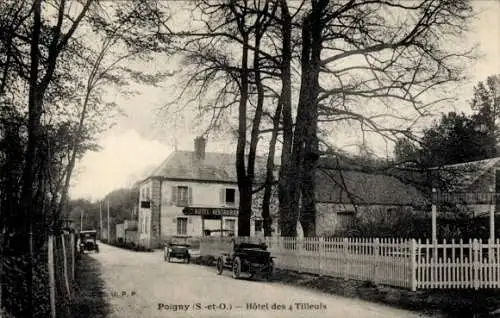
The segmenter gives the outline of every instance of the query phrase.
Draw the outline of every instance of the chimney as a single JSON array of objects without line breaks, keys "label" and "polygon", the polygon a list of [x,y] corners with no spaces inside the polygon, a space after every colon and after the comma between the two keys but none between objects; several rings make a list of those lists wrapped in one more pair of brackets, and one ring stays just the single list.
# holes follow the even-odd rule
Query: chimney
[{"label": "chimney", "polygon": [[195,137],[194,144],[195,155],[197,159],[204,159],[205,157],[205,151],[206,141],[204,137],[200,136],[196,138]]}]

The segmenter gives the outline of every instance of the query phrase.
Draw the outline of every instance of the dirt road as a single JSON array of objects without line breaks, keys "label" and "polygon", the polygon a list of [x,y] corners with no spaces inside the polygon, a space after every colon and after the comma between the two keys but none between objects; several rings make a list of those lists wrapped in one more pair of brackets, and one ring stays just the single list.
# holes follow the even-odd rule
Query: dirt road
[{"label": "dirt road", "polygon": [[378,304],[319,293],[274,282],[245,280],[234,280],[228,271],[219,277],[213,268],[190,264],[164,262],[160,252],[149,253],[129,251],[101,244],[101,253],[89,255],[102,265],[102,277],[105,283],[106,299],[112,308],[109,318],[142,317],[309,317],[402,317],[406,318],[425,317],[421,314],[401,310]]}]

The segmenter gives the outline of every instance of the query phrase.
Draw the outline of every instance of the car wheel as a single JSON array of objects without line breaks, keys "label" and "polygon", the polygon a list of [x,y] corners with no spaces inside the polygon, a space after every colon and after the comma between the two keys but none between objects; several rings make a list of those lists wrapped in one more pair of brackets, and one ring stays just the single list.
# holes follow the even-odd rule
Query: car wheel
[{"label": "car wheel", "polygon": [[273,260],[271,260],[269,264],[269,267],[266,277],[267,280],[270,280],[274,274],[275,269],[275,265]]},{"label": "car wheel", "polygon": [[232,274],[235,279],[239,278],[241,274],[241,259],[238,257],[236,257],[233,262]]},{"label": "car wheel", "polygon": [[222,274],[224,265],[223,266],[223,261],[221,257],[219,257],[217,261],[216,268],[217,266],[217,274],[220,275]]}]

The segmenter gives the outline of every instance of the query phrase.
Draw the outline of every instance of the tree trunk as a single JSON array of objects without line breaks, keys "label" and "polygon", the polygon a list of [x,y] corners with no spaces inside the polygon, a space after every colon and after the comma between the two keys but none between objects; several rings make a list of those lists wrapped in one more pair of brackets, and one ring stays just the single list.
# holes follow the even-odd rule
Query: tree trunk
[{"label": "tree trunk", "polygon": [[281,0],[280,3],[281,8],[282,24],[281,30],[283,39],[282,46],[281,78],[282,86],[281,97],[282,105],[283,127],[283,142],[281,158],[281,163],[279,183],[279,227],[281,236],[296,236],[296,221],[298,210],[292,209],[292,199],[288,187],[291,177],[290,164],[293,138],[293,128],[291,91],[292,87],[291,82],[291,70],[292,50],[291,42],[292,20],[288,8],[286,0]]},{"label": "tree trunk", "polygon": [[282,108],[282,102],[281,97],[276,109],[273,119],[273,129],[269,146],[266,168],[266,178],[263,198],[262,207],[263,226],[264,232],[264,236],[272,236],[272,218],[270,214],[270,202],[274,185],[274,171],[275,167],[274,162],[275,151],[281,116]]},{"label": "tree trunk", "polygon": [[[33,257],[32,234],[33,230],[32,219],[34,209],[33,196],[35,173],[34,169],[37,162],[37,145],[39,141],[41,113],[42,113],[42,96],[38,85],[39,49],[39,44],[41,29],[41,0],[36,0],[33,7],[34,21],[31,42],[30,55],[31,61],[30,70],[28,112],[28,141],[27,145],[25,166],[23,172],[23,182],[21,198],[22,200],[21,204],[22,218],[18,225],[15,235],[20,236],[21,245],[16,247],[20,257],[26,261],[24,266],[20,265],[24,272],[24,280],[26,284],[26,290],[23,291],[22,284],[18,285],[10,296],[14,299],[25,299],[25,302],[21,304],[18,308],[8,308],[8,312],[17,312],[13,316],[26,317],[33,317]],[[16,297],[19,292],[21,293],[19,298]]]},{"label": "tree trunk", "polygon": [[287,185],[288,195],[291,201],[290,210],[292,212],[288,221],[290,222],[289,226],[294,228],[298,224],[300,217],[301,185],[304,166],[303,166],[305,154],[305,147],[309,125],[309,109],[312,97],[311,93],[311,71],[310,67],[311,43],[311,17],[309,14],[304,20],[302,28],[301,76],[301,82],[295,127],[293,134],[293,140],[292,149]]},{"label": "tree trunk", "polygon": [[302,171],[301,190],[302,203],[300,214],[300,221],[305,237],[316,236],[315,215],[316,217],[315,198],[315,178],[319,156],[319,150],[317,134],[318,114],[319,75],[320,71],[322,42],[322,32],[323,28],[322,13],[329,1],[321,0],[319,1],[313,1],[312,11],[309,19],[310,23],[308,26],[310,31],[307,34],[307,38],[302,40],[310,44],[310,52],[309,59],[306,64],[308,70],[301,69],[308,72],[307,79],[307,89],[305,103],[306,117],[306,127],[304,133],[304,154]]},{"label": "tree trunk", "polygon": [[238,129],[238,137],[236,153],[236,166],[238,185],[240,196],[238,222],[238,236],[250,236],[251,201],[252,197],[252,187],[251,180],[248,179],[245,167],[245,152],[247,127],[246,122],[247,118],[246,114],[247,110],[248,90],[249,81],[248,76],[248,34],[243,30],[242,67],[240,81],[240,99],[239,106]]}]

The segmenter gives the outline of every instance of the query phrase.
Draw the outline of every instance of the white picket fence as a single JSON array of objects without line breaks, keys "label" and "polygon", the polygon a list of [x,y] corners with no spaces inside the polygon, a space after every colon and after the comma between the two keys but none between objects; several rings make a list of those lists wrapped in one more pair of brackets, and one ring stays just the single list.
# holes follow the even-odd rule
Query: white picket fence
[{"label": "white picket fence", "polygon": [[[442,288],[454,289],[463,288],[500,288],[500,241],[484,243],[479,240],[472,240],[468,243],[461,242],[424,242],[411,239],[375,238],[326,238],[318,237],[301,239],[285,237],[255,238],[239,238],[240,241],[260,241],[266,243],[270,252],[276,257],[275,261],[277,268],[355,280],[370,281],[377,284],[407,288],[412,290]],[[200,256],[216,256],[230,248],[230,238],[206,237],[200,241]]]}]

